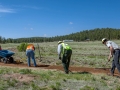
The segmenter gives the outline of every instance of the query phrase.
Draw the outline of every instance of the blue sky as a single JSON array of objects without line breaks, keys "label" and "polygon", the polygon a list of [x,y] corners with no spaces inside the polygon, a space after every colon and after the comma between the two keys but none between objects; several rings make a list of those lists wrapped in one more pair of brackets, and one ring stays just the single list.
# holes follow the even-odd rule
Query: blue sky
[{"label": "blue sky", "polygon": [[7,38],[14,38],[33,37],[49,37],[56,36],[65,35],[77,32],[84,30],[89,30],[97,28],[105,28],[109,27],[110,28],[114,28],[119,29],[120,27],[120,0],[0,0],[0,36]]}]

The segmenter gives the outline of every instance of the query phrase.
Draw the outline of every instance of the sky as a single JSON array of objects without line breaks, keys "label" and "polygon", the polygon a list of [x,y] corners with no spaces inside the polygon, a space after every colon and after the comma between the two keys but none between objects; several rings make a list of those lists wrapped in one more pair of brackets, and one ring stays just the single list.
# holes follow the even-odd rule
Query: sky
[{"label": "sky", "polygon": [[0,36],[7,38],[17,38],[36,37],[52,37],[56,36],[67,35],[73,33],[79,32],[85,30],[89,30],[97,28],[114,28],[119,29],[120,27],[120,0],[0,0]]}]

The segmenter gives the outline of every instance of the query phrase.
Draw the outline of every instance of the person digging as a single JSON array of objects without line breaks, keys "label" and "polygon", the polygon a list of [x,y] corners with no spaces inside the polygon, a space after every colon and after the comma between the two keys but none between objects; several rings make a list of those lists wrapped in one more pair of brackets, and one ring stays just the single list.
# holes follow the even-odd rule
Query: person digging
[{"label": "person digging", "polygon": [[113,56],[112,66],[110,72],[111,73],[107,75],[115,76],[114,75],[115,69],[116,67],[119,72],[119,77],[120,75],[120,66],[119,62],[120,56],[120,48],[115,42],[107,40],[108,39],[104,38],[102,39],[102,43],[108,47],[110,51],[108,58],[108,63]]},{"label": "person digging", "polygon": [[[72,51],[71,47],[67,44],[63,43],[65,42],[59,41],[58,44],[58,48],[57,48],[59,59],[62,60],[63,67],[66,74],[70,73],[69,72],[69,66],[72,53]],[[61,58],[61,56],[62,56],[62,57]]]},{"label": "person digging", "polygon": [[35,48],[33,44],[29,44],[26,49],[26,53],[28,65],[30,68],[31,64],[31,60],[30,60],[31,58],[34,64],[34,67],[38,67],[37,66],[35,58],[35,52],[34,54]]}]

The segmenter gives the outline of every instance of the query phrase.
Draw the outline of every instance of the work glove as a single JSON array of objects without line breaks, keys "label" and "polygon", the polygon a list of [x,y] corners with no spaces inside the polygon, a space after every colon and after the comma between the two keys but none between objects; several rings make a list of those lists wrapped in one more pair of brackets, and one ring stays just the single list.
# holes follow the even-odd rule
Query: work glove
[{"label": "work glove", "polygon": [[61,57],[59,57],[59,60],[61,60]]}]

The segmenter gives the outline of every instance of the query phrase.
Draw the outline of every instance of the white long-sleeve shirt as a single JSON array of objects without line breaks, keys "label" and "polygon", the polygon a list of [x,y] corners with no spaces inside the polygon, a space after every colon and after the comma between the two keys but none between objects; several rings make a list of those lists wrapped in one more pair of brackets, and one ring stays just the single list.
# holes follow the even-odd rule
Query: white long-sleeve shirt
[{"label": "white long-sleeve shirt", "polygon": [[112,41],[107,41],[106,44],[108,48],[111,46],[112,46],[114,50],[117,49],[119,49],[119,46],[115,43]]},{"label": "white long-sleeve shirt", "polygon": [[60,56],[61,58],[62,50],[63,52],[63,48],[62,44],[59,44],[57,50],[59,58]]}]

